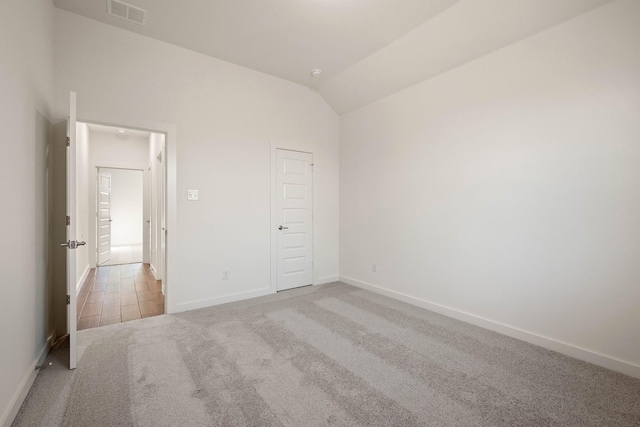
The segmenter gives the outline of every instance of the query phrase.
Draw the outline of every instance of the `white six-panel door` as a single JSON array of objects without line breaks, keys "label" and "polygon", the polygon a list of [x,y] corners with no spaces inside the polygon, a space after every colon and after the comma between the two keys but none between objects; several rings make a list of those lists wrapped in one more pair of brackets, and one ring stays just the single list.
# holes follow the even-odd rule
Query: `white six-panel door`
[{"label": "white six-panel door", "polygon": [[111,259],[111,181],[112,183],[111,173],[102,169],[98,169],[98,255],[98,265],[103,265]]},{"label": "white six-panel door", "polygon": [[276,287],[277,291],[313,284],[313,252],[312,193],[312,154],[308,153],[277,149],[277,190],[276,211],[278,227],[277,234],[277,282]]}]

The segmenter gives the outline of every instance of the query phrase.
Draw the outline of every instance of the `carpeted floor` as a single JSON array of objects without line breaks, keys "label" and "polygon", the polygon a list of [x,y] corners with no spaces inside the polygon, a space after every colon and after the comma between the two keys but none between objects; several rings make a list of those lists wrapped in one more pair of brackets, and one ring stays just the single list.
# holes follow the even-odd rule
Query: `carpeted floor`
[{"label": "carpeted floor", "polygon": [[297,426],[333,425],[342,426],[640,426],[640,381],[507,337],[340,283],[303,288],[251,300],[175,315],[166,315],[79,332],[78,365],[76,371],[67,371],[64,350],[51,353],[13,425],[20,426],[270,426],[274,425]]}]

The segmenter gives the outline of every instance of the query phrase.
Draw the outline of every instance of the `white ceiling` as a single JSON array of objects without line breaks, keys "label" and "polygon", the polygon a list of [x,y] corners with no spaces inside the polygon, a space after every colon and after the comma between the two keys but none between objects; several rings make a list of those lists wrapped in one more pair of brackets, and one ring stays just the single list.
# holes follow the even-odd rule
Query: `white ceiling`
[{"label": "white ceiling", "polygon": [[[434,76],[613,0],[179,0],[123,0],[130,4],[148,11],[146,26],[142,26],[107,14],[107,0],[53,0],[57,7],[115,26],[317,89],[329,104],[340,114],[354,109]],[[312,68],[322,68],[322,77],[314,78],[309,74]]]}]

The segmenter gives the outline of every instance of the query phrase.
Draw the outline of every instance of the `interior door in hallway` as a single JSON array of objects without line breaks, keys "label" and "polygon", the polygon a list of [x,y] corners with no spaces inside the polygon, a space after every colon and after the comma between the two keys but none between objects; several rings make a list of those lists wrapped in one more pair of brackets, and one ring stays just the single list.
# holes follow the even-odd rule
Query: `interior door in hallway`
[{"label": "interior door in hallway", "polygon": [[276,211],[278,227],[277,234],[277,280],[276,287],[277,291],[313,284],[313,213],[312,187],[313,183],[312,166],[312,154],[303,152],[277,149],[277,175],[276,180],[277,188]]},{"label": "interior door in hallway", "polygon": [[66,237],[67,241],[60,244],[61,246],[66,247],[66,272],[67,280],[66,284],[67,298],[67,329],[69,336],[69,369],[76,369],[76,347],[77,323],[76,313],[77,309],[76,302],[77,297],[76,282],[77,249],[78,244],[82,245],[86,242],[77,242],[76,237],[76,165],[77,161],[76,156],[76,92],[70,92],[69,119],[67,123],[67,137],[66,156],[67,160],[66,171],[66,211],[67,215],[66,228]]},{"label": "interior door in hallway", "polygon": [[108,262],[111,258],[111,198],[112,178],[110,172],[100,169],[98,171],[98,265],[102,265]]}]

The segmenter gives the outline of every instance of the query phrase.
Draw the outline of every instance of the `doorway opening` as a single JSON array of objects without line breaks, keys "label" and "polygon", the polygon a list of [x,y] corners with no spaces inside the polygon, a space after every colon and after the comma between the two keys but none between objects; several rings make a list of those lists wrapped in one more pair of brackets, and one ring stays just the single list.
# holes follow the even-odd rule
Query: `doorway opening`
[{"label": "doorway opening", "polygon": [[143,170],[97,167],[97,245],[96,249],[97,257],[97,265],[102,266],[139,263],[143,263],[143,231],[145,222],[143,213],[144,199]]},{"label": "doorway opening", "polygon": [[156,132],[79,121],[76,128],[77,187],[76,196],[78,235],[87,240],[86,253],[78,252],[77,329],[81,330],[153,316],[165,313],[165,300],[166,286],[163,275],[165,252],[165,194],[163,153],[165,148],[165,134]]}]

